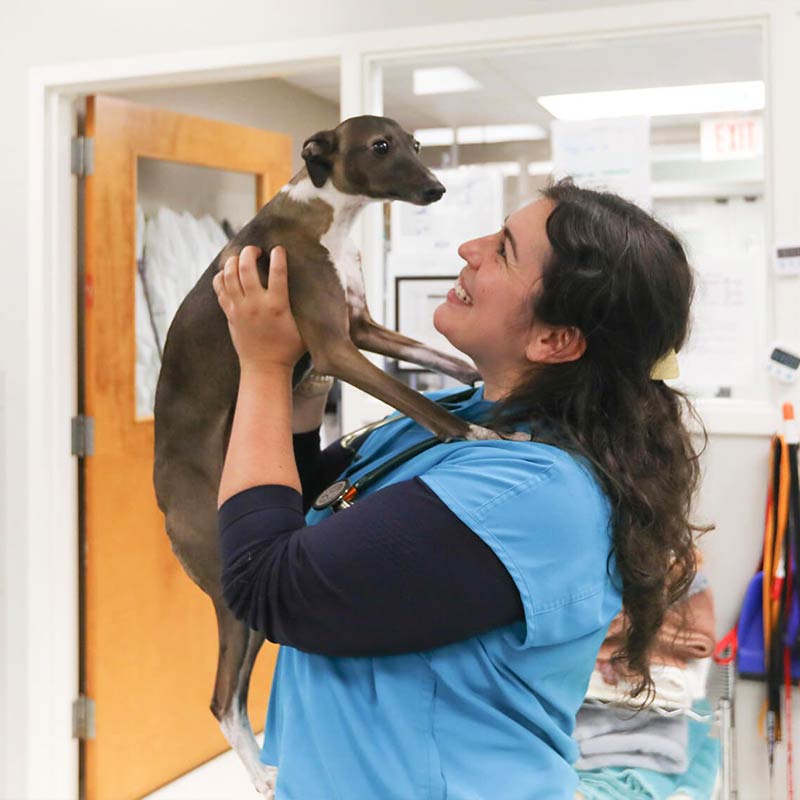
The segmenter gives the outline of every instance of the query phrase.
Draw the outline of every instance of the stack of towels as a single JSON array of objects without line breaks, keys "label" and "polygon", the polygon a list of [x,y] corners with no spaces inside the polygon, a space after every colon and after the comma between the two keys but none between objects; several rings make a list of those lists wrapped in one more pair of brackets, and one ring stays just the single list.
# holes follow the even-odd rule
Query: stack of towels
[{"label": "stack of towels", "polygon": [[[587,702],[578,713],[574,737],[580,746],[580,757],[575,766],[580,778],[578,797],[584,800],[707,800],[712,794],[719,763],[719,739],[708,736],[711,722],[698,722],[679,712],[666,717],[651,709],[635,714],[634,708],[624,707],[631,687],[613,671],[611,656],[621,645],[625,629],[625,618],[621,613],[612,623],[598,657],[587,694]],[[669,610],[650,655],[650,667],[655,686],[653,707],[671,711],[692,709],[699,714],[711,715],[711,706],[705,698],[705,686],[715,639],[713,599],[705,576],[698,572],[686,599]],[[615,705],[592,704],[592,700],[609,701]]]}]

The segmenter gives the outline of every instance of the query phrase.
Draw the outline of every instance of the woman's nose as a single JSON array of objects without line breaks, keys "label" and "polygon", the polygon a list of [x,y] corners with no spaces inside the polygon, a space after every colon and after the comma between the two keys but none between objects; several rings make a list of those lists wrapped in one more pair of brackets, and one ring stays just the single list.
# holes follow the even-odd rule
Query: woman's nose
[{"label": "woman's nose", "polygon": [[470,267],[477,268],[480,262],[480,245],[481,239],[473,239],[461,244],[457,250],[458,254]]}]

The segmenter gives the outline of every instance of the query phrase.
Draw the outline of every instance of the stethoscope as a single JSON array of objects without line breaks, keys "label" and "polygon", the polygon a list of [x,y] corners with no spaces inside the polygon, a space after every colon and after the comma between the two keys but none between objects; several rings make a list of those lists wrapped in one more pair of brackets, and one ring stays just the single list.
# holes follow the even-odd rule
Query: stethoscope
[{"label": "stethoscope", "polygon": [[[320,511],[330,507],[335,512],[349,508],[361,493],[397,467],[437,444],[443,443],[438,437],[432,436],[404,450],[389,460],[352,482],[347,478],[338,480],[325,489],[311,505],[315,510]],[[398,415],[372,423],[344,436],[340,441],[341,446],[355,454],[354,462],[358,460],[358,451],[371,432],[388,424],[407,419],[407,415]],[[454,407],[472,397],[477,389],[472,388],[438,400],[437,404],[447,409]],[[351,465],[352,470],[363,468],[363,463]]]}]

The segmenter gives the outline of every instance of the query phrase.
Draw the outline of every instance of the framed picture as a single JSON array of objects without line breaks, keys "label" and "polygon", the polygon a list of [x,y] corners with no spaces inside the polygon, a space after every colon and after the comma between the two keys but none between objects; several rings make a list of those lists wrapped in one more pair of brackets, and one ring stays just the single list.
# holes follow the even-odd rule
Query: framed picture
[{"label": "framed picture", "polygon": [[[395,329],[404,335],[434,347],[439,351],[464,358],[464,354],[459,351],[441,334],[434,328],[433,317],[435,309],[444,301],[449,290],[455,285],[458,275],[450,276],[404,276],[395,278]],[[398,361],[398,369],[410,371],[428,371],[427,369],[406,361]]]}]

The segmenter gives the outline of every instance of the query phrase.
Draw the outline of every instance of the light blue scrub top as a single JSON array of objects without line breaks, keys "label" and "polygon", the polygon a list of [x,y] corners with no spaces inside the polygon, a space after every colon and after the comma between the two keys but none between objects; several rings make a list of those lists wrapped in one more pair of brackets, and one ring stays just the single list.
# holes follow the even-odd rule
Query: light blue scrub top
[{"label": "light blue scrub top", "polygon": [[[345,658],[312,654],[281,646],[271,689],[262,762],[279,766],[275,800],[572,800],[578,779],[571,765],[579,753],[571,734],[600,647],[611,620],[621,609],[618,575],[610,551],[610,504],[587,467],[563,450],[533,442],[485,441],[438,444],[400,466],[367,491],[417,476],[496,553],[514,579],[522,600],[525,620],[453,644],[428,651],[389,656]],[[416,423],[404,418],[371,432],[347,474],[356,477],[431,434]],[[480,390],[454,410],[462,418],[477,420],[491,407]],[[306,518],[311,525],[332,513],[311,511]],[[429,393],[432,399],[453,395],[452,391]]]}]

